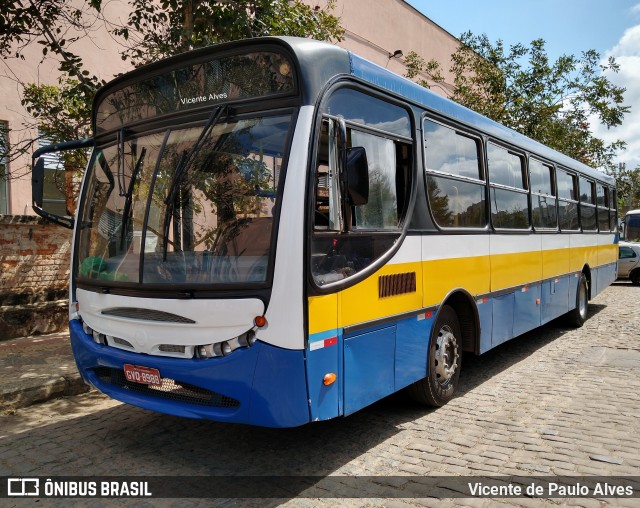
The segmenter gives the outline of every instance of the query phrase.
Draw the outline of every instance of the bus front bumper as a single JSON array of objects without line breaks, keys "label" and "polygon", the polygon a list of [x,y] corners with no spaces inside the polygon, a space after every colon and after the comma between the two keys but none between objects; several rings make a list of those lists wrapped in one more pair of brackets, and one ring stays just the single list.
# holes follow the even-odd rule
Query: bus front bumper
[{"label": "bus front bumper", "polygon": [[[310,421],[304,362],[304,351],[283,349],[260,342],[249,348],[239,349],[225,357],[205,359],[182,359],[134,353],[96,343],[82,328],[80,321],[74,320],[69,324],[72,349],[80,374],[92,386],[114,399],[136,406],[159,412],[183,417],[209,419],[224,422],[244,423],[270,427],[295,427]],[[135,383],[126,379],[124,369],[126,364],[158,370],[162,379],[162,386]]]}]

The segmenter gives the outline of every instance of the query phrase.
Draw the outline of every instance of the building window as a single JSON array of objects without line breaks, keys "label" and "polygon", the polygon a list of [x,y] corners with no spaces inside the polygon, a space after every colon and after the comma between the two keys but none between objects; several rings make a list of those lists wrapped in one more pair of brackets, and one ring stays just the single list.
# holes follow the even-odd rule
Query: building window
[{"label": "building window", "polygon": [[8,150],[9,145],[8,138],[8,124],[5,122],[0,122],[0,214],[8,214]]},{"label": "building window", "polygon": [[[66,182],[64,166],[61,154],[57,152],[41,155],[45,162],[43,198],[43,208],[49,212],[60,216],[64,216],[68,215],[66,203]],[[52,141],[43,131],[39,130],[38,142],[40,147],[46,146],[52,144]]]}]

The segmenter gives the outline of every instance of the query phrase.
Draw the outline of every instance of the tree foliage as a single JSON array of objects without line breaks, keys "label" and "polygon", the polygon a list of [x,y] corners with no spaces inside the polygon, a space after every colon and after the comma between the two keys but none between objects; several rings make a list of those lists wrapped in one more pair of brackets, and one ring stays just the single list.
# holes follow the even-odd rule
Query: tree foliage
[{"label": "tree foliage", "polygon": [[611,56],[605,65],[601,63],[601,56],[594,50],[583,52],[581,56],[563,55],[554,62],[550,62],[543,39],[533,40],[530,45],[516,44],[506,49],[501,39],[493,44],[486,35],[477,36],[468,31],[460,37],[461,44],[452,57],[451,71],[454,76],[454,91],[451,98],[459,103],[569,156],[594,167],[610,167],[615,156],[626,145],[622,140],[608,143],[594,135],[590,129],[590,122],[595,119],[608,128],[619,126],[630,108],[624,104],[624,88],[616,86],[607,78],[606,72],[618,72],[619,66]]},{"label": "tree foliage", "polygon": [[[105,82],[86,69],[85,62],[72,49],[91,35],[96,20],[106,23],[112,34],[124,47],[122,58],[137,66],[168,56],[178,54],[188,50],[230,40],[269,35],[283,35],[307,37],[324,40],[340,40],[344,33],[338,18],[332,14],[334,0],[328,0],[326,9],[312,8],[299,1],[275,0],[234,1],[230,0],[162,0],[151,2],[147,0],[128,0],[131,13],[125,26],[114,26],[101,17],[102,0],[87,0],[83,3],[71,0],[6,0],[0,10],[0,55],[6,62],[12,58],[25,59],[24,51],[28,46],[39,45],[42,49],[42,59],[51,58],[56,60],[61,76],[58,84],[37,85],[28,83],[19,83],[23,90],[22,103],[34,119],[25,121],[24,129],[33,131],[36,126],[52,141],[66,140],[90,135],[90,115],[94,94]],[[28,137],[6,149],[0,148],[0,156],[12,160],[32,151],[37,140]]]},{"label": "tree foliage", "polygon": [[331,14],[335,1],[331,0],[327,3],[327,10],[312,8],[298,0],[291,2],[284,0],[213,1],[205,0],[163,0],[159,2],[149,2],[145,0],[130,0],[131,12],[126,26],[117,28],[113,32],[127,40],[128,47],[121,57],[130,60],[136,66],[164,57],[181,53],[196,48],[227,41],[270,35],[309,37],[321,40],[340,40],[344,32],[339,23],[339,19]]},{"label": "tree foliage", "polygon": [[[426,60],[415,51],[410,51],[405,58],[404,61],[407,71],[404,76],[412,80],[416,79],[417,83],[426,88],[431,88],[432,84],[444,82],[444,78],[441,73],[441,65],[434,59]],[[420,76],[426,76],[426,79]]]},{"label": "tree foliage", "polygon": [[616,182],[618,202],[618,206],[619,210],[628,209],[640,209],[640,165],[633,169],[628,169],[624,163],[617,165],[610,167],[607,173],[611,176],[615,178]]}]

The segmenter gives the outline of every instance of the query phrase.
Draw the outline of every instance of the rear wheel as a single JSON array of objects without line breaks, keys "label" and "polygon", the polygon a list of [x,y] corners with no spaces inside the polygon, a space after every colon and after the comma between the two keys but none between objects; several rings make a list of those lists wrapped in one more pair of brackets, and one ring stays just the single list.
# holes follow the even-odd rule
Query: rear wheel
[{"label": "rear wheel", "polygon": [[566,315],[570,325],[577,328],[581,327],[584,323],[587,317],[588,305],[588,286],[587,279],[584,273],[582,273],[579,281],[576,299],[576,307]]},{"label": "rear wheel", "polygon": [[630,274],[630,279],[633,285],[640,285],[640,269],[636,269],[635,271]]},{"label": "rear wheel", "polygon": [[429,347],[427,377],[415,383],[409,387],[409,394],[418,402],[437,407],[444,405],[453,398],[460,374],[462,353],[462,339],[458,317],[456,313],[452,307],[446,305],[440,310],[435,324],[432,330]]}]

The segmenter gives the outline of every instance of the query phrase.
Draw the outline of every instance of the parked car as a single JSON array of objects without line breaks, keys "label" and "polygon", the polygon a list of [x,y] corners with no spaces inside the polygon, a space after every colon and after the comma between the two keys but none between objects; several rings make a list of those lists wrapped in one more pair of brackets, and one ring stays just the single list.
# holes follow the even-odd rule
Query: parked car
[{"label": "parked car", "polygon": [[640,243],[624,242],[619,242],[619,249],[618,272],[618,278],[630,279],[634,285],[640,285]]}]

